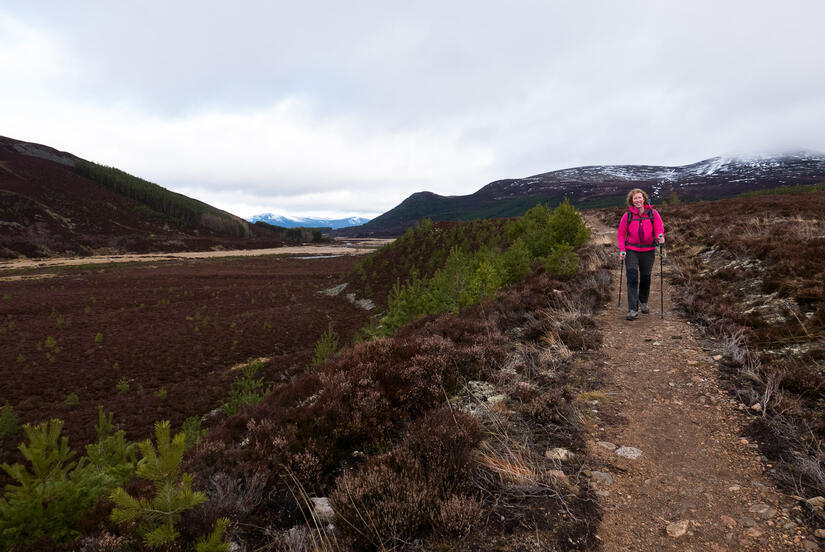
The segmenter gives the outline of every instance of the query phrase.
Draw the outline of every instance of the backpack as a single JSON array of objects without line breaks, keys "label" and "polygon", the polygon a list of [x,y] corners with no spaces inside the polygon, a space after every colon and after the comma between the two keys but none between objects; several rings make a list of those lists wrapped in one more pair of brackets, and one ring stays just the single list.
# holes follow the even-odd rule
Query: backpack
[{"label": "backpack", "polygon": [[646,244],[642,243],[638,244],[631,244],[636,247],[656,247],[657,243],[655,237],[655,227],[653,214],[654,210],[651,206],[646,212],[646,216],[642,215],[636,215],[632,210],[628,209],[627,214],[628,214],[627,225],[628,232],[625,237],[625,245],[627,245],[627,237],[629,233],[631,221],[639,221],[640,228],[645,218],[646,218],[650,221],[652,230],[651,233],[651,244]]}]

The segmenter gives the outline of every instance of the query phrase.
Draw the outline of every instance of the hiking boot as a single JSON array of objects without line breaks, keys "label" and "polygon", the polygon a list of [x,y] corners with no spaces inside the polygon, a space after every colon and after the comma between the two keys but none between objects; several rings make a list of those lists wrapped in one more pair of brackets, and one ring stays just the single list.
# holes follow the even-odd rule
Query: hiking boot
[{"label": "hiking boot", "polygon": [[640,309],[641,313],[645,314],[649,314],[650,310],[649,312],[648,304],[646,303],[641,303],[640,305]]},{"label": "hiking boot", "polygon": [[631,310],[627,312],[626,320],[635,320],[638,316],[638,312],[635,310]]}]

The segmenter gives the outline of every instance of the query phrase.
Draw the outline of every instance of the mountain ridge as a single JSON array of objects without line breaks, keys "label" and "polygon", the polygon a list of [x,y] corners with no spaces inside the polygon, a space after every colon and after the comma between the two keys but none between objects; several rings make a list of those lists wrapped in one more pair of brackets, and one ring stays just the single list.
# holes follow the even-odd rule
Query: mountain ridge
[{"label": "mountain ridge", "polygon": [[336,229],[354,226],[358,226],[367,223],[370,219],[355,216],[335,219],[315,217],[302,217],[283,215],[272,213],[262,213],[251,216],[247,220],[252,223],[262,221],[272,225],[287,228],[309,227],[316,228],[327,228]]},{"label": "mountain ridge", "polygon": [[647,191],[655,203],[665,201],[674,193],[683,201],[711,200],[732,197],[745,192],[775,187],[825,182],[825,153],[801,151],[747,156],[718,156],[683,166],[629,165],[594,165],[568,168],[515,179],[504,179],[491,182],[472,194],[460,196],[443,196],[427,191],[413,193],[395,207],[360,227],[338,230],[333,234],[349,236],[388,236],[401,234],[409,226],[424,218],[435,220],[463,220],[519,216],[537,203],[557,204],[566,198],[579,208],[623,205],[625,194],[632,188],[639,187]]}]

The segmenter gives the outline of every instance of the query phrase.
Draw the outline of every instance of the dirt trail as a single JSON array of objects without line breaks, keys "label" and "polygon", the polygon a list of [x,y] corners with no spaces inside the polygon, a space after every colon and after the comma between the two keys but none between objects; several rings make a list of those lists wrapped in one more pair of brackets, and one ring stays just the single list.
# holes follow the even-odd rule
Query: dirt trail
[{"label": "dirt trail", "polygon": [[[592,478],[603,507],[603,520],[597,535],[606,551],[726,551],[819,550],[811,530],[801,523],[802,513],[797,500],[778,491],[769,477],[770,464],[762,460],[756,445],[741,437],[747,419],[739,404],[724,391],[717,362],[721,351],[699,337],[699,331],[674,314],[667,282],[669,261],[665,258],[664,319],[660,318],[659,261],[657,257],[650,300],[651,313],[632,321],[626,321],[626,287],[622,292],[622,308],[616,307],[616,297],[595,319],[605,338],[606,400],[593,405],[593,416],[588,422],[591,439],[588,445],[594,471]],[[594,220],[588,220],[596,240],[603,243],[615,241],[615,231]],[[642,454],[633,460],[617,453],[636,452],[616,445],[640,450]]]}]

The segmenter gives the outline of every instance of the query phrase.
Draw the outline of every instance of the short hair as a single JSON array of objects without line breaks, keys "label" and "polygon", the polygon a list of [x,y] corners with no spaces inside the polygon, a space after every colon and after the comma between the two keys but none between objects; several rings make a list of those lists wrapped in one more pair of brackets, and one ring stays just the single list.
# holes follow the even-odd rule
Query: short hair
[{"label": "short hair", "polygon": [[643,196],[645,204],[649,204],[649,197],[646,192],[639,188],[634,188],[628,192],[626,199],[627,206],[632,206],[632,200],[633,196],[640,192]]}]

